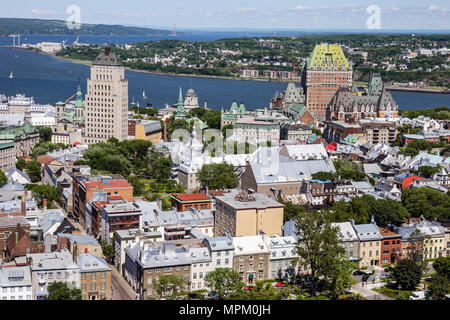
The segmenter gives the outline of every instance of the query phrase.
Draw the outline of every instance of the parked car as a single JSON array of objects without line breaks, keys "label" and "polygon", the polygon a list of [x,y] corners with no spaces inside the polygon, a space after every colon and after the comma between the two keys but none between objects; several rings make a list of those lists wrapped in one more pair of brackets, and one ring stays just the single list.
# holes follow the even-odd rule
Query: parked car
[{"label": "parked car", "polygon": [[427,300],[429,297],[429,291],[427,290],[423,291],[412,292],[411,297],[410,295],[409,300]]},{"label": "parked car", "polygon": [[250,291],[254,289],[254,287],[252,286],[247,286],[243,288],[245,289],[244,290]]},{"label": "parked car", "polygon": [[392,272],[393,271],[393,267],[388,267],[383,270],[386,272]]},{"label": "parked car", "polygon": [[281,287],[285,286],[285,283],[283,282],[277,282],[275,286],[277,287]]},{"label": "parked car", "polygon": [[365,272],[361,270],[355,270],[353,273],[354,276],[362,276],[366,275],[366,272]]},{"label": "parked car", "polygon": [[367,274],[366,274],[362,277],[362,281],[365,282],[369,281],[368,280],[371,275]]}]

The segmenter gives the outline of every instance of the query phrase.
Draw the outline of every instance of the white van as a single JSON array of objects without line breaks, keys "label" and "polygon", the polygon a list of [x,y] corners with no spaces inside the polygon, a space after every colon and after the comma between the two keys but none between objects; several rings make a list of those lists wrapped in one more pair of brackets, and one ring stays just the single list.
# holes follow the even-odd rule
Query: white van
[{"label": "white van", "polygon": [[429,292],[427,289],[426,291],[422,291],[412,292],[411,297],[410,295],[409,300],[428,300],[429,296]]}]

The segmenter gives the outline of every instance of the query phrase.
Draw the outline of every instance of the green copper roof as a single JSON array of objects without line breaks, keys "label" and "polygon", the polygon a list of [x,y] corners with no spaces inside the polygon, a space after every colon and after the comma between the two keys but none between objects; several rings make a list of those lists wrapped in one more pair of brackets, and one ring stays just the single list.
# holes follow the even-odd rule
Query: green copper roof
[{"label": "green copper roof", "polygon": [[244,114],[246,113],[246,109],[244,104],[242,102],[239,107],[238,113],[240,114]]},{"label": "green copper roof", "polygon": [[2,140],[11,139],[15,139],[19,137],[24,133],[27,135],[31,134],[35,134],[39,131],[29,123],[27,122],[26,121],[23,125],[19,126],[13,126],[7,127],[1,130],[0,131],[0,139]]},{"label": "green copper roof", "polygon": [[65,105],[63,102],[60,101],[54,104],[60,106]]},{"label": "green copper roof", "polygon": [[309,70],[313,69],[314,70],[353,70],[351,65],[345,56],[340,45],[336,44],[319,44],[321,45],[316,45],[309,59],[308,58],[307,69]]},{"label": "green copper roof", "polygon": [[237,102],[233,102],[232,104],[229,112],[238,111],[238,107]]},{"label": "green copper roof", "polygon": [[193,117],[186,119],[188,122],[189,123],[191,123],[191,121],[194,121],[195,125],[200,125],[200,129],[203,130],[207,129],[208,127],[208,125],[203,121],[197,117]]},{"label": "green copper roof", "polygon": [[12,147],[14,147],[14,142],[8,142],[6,143],[0,143],[0,149],[6,149]]},{"label": "green copper roof", "polygon": [[82,108],[84,107],[83,98],[80,86],[78,86],[78,88],[76,96],[76,100],[75,107],[78,108]]},{"label": "green copper roof", "polygon": [[383,89],[383,84],[381,76],[379,73],[374,73],[372,76],[371,80],[368,87],[368,95],[373,96],[380,96]]}]

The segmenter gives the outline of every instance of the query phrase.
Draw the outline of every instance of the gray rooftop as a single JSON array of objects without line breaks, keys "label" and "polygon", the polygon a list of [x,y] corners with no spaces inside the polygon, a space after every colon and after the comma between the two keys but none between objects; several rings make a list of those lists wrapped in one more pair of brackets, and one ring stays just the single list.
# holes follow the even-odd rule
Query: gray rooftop
[{"label": "gray rooftop", "polygon": [[205,240],[208,244],[211,251],[219,251],[230,250],[234,250],[233,239],[232,237],[227,237],[223,236],[225,237],[206,237],[204,241],[205,243]]},{"label": "gray rooftop", "polygon": [[32,271],[56,270],[65,269],[71,269],[76,270],[80,268],[74,263],[72,254],[66,249],[65,249],[60,252],[43,253],[27,254],[27,258],[32,258],[32,266],[31,264]]},{"label": "gray rooftop", "polygon": [[58,233],[58,237],[62,238],[66,238],[70,241],[69,242],[73,243],[75,242],[79,244],[96,245],[100,245],[94,237],[90,235],[82,235],[74,234],[62,233]]},{"label": "gray rooftop", "polygon": [[217,200],[223,202],[235,209],[244,209],[257,208],[280,207],[284,207],[284,205],[272,199],[261,193],[254,193],[249,196],[254,197],[254,201],[242,201],[235,199],[238,194],[243,192],[243,190],[234,189],[227,193],[222,196],[213,196]]},{"label": "gray rooftop", "polygon": [[82,253],[77,256],[77,264],[80,269],[80,272],[92,272],[111,271],[111,269],[106,261],[102,258],[100,258],[92,254],[88,253]]},{"label": "gray rooftop", "polygon": [[381,240],[382,238],[381,233],[380,235],[379,229],[375,224],[371,223],[369,224],[364,224],[354,225],[355,230],[359,239],[362,241],[372,241]]}]

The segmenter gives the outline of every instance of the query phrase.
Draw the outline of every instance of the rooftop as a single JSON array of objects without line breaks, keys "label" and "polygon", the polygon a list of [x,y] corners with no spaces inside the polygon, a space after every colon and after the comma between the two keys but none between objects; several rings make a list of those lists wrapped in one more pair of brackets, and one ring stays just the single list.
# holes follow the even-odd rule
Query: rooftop
[{"label": "rooftop", "polygon": [[280,207],[284,207],[284,205],[272,199],[261,193],[255,193],[245,196],[243,196],[245,192],[242,190],[235,189],[223,195],[214,196],[216,200],[223,202],[235,209],[246,209],[259,208]]}]

